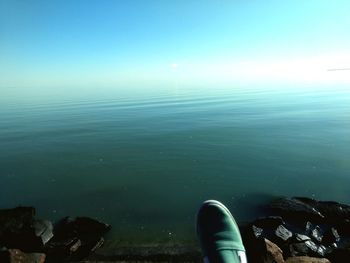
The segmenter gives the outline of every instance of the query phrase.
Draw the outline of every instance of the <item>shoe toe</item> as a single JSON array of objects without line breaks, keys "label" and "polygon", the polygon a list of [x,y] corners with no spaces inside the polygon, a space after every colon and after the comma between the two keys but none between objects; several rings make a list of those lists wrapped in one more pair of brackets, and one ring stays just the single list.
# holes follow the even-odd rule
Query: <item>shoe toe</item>
[{"label": "shoe toe", "polygon": [[199,237],[202,248],[206,255],[216,251],[223,250],[237,250],[244,251],[244,249],[239,229],[234,219],[228,209],[224,205],[217,201],[210,201],[205,202],[200,209],[197,216],[197,233]]}]

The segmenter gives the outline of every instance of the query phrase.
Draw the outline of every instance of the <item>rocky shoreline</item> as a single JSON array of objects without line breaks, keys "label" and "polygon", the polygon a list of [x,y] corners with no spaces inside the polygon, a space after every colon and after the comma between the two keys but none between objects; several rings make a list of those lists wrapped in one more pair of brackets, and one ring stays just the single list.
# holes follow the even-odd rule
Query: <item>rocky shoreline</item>
[{"label": "rocky shoreline", "polygon": [[[83,217],[72,218],[66,217],[54,224],[47,220],[36,219],[34,207],[16,207],[18,208],[0,210],[0,262],[9,262],[13,263],[26,262],[40,263],[47,262],[165,262],[203,262],[198,247],[180,246],[174,246],[168,247],[163,245],[139,247],[121,247],[110,253],[106,254],[100,251],[104,241],[103,236],[110,230],[111,226],[91,218]],[[250,223],[240,227],[247,253],[249,263],[325,263],[329,262],[336,263],[350,262],[350,206],[334,202],[324,202],[302,197],[281,198],[265,206],[265,216],[257,219]]]},{"label": "rocky shoreline", "polygon": [[248,257],[248,262],[274,262],[278,263],[305,262],[328,262],[337,263],[350,262],[350,206],[334,202],[324,202],[302,197],[295,197],[293,198],[284,198],[277,200],[266,207],[267,216],[256,220],[244,228],[242,234],[247,251]]}]

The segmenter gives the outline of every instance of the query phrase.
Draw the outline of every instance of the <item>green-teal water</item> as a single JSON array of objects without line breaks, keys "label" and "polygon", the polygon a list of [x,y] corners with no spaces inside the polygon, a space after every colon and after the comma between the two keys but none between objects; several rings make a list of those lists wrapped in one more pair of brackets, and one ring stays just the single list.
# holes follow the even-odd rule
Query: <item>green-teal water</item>
[{"label": "green-teal water", "polygon": [[113,231],[108,238],[123,242],[139,243],[152,242],[179,242],[195,240],[194,229],[194,217],[199,204],[206,199],[219,199],[228,206],[239,221],[247,221],[254,217],[259,206],[278,196],[304,196],[350,203],[350,90],[346,88],[329,87],[325,88],[243,88],[236,87],[221,89],[209,88],[185,89],[169,88],[140,90],[96,87],[96,89],[0,88],[0,208],[27,205],[36,206],[39,217],[55,220],[70,215],[83,215],[95,217],[113,225]]}]

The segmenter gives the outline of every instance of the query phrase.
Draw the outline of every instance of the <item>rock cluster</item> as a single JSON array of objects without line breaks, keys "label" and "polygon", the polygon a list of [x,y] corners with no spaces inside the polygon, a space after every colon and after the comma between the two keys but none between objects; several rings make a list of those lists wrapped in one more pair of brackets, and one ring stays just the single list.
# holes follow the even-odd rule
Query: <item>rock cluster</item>
[{"label": "rock cluster", "polygon": [[35,209],[32,207],[19,207],[12,209],[0,210],[0,262],[9,262],[13,263],[20,262],[32,262],[36,263],[49,262],[62,262],[82,260],[102,245],[104,241],[103,235],[111,229],[109,225],[87,217],[80,217],[74,218],[68,217],[64,218],[54,225],[49,220],[35,219]]},{"label": "rock cluster", "polygon": [[[266,216],[259,218],[242,228],[242,235],[248,258],[248,263],[350,263],[350,206],[334,202],[324,202],[302,197],[278,199],[266,207]],[[111,229],[109,225],[87,217],[79,217],[75,218],[67,217],[53,225],[50,221],[35,218],[35,209],[31,207],[19,207],[12,209],[0,210],[0,262],[23,263],[66,262],[82,261],[88,257],[98,260],[103,260],[107,259],[128,261],[132,260],[142,262],[168,261],[175,262],[202,262],[199,252],[192,248],[171,248],[167,250],[161,247],[145,248],[141,251],[134,248],[127,250],[120,248],[111,255],[96,253],[92,253],[104,243],[103,235]]]},{"label": "rock cluster", "polygon": [[334,202],[323,202],[307,198],[296,197],[279,199],[268,206],[267,211],[269,216],[257,219],[253,222],[244,230],[243,235],[244,241],[248,252],[249,262],[276,262],[280,263],[285,262],[330,262],[335,263],[350,262],[350,206]]}]

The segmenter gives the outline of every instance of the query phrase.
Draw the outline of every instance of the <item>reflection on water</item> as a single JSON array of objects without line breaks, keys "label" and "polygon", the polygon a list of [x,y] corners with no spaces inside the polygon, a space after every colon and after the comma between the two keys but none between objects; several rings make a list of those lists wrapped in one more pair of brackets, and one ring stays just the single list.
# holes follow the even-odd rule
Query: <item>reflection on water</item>
[{"label": "reflection on water", "polygon": [[70,90],[50,92],[44,89],[25,89],[8,88],[0,91],[0,176],[0,206],[35,205],[40,216],[55,219],[68,215],[85,215],[95,217],[112,224],[114,228],[111,237],[123,241],[153,242],[162,241],[190,241],[194,240],[193,227],[196,209],[203,200],[211,198],[219,199],[229,206],[239,221],[251,220],[260,205],[277,196],[299,195],[350,203],[350,195],[348,190],[350,165],[350,91],[338,89],[263,89],[185,90],[165,89],[155,92],[140,91],[120,92],[116,90]]}]

